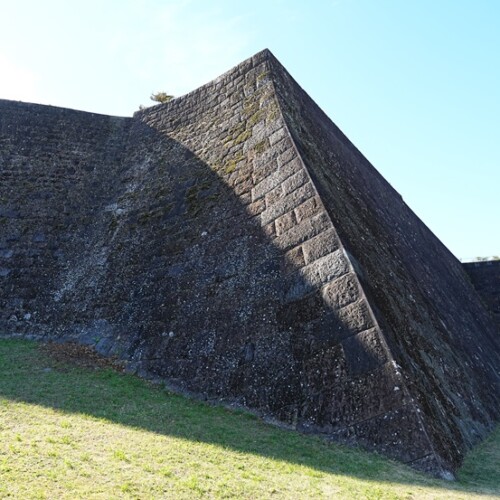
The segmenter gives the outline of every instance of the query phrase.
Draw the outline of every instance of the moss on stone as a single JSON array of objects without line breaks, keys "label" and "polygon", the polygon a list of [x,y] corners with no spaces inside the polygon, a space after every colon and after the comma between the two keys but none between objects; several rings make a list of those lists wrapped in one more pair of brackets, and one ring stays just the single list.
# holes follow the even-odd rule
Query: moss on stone
[{"label": "moss on stone", "polygon": [[248,99],[244,102],[243,107],[243,114],[247,116],[251,116],[252,115],[259,110],[259,104],[253,97],[252,99]]},{"label": "moss on stone", "polygon": [[267,77],[269,73],[268,71],[263,71],[263,72],[259,74],[256,78],[256,81],[259,82],[263,79]]},{"label": "moss on stone", "polygon": [[277,105],[272,105],[274,106],[269,106],[269,108],[267,114],[266,119],[268,122],[272,122],[276,120],[277,119],[279,115],[279,111]]},{"label": "moss on stone", "polygon": [[209,199],[208,194],[208,190],[212,187],[212,182],[205,179],[204,181],[197,184],[187,189],[185,197],[187,206],[187,213],[193,217],[199,214],[204,207],[204,203]]},{"label": "moss on stone", "polygon": [[260,110],[259,110],[250,117],[247,122],[247,126],[252,127],[258,122],[262,120],[263,116],[263,112]]},{"label": "moss on stone", "polygon": [[267,148],[268,147],[266,143],[268,141],[265,139],[261,141],[254,146],[254,150],[258,153],[263,153]]},{"label": "moss on stone", "polygon": [[237,145],[244,142],[250,137],[251,137],[251,131],[249,130],[245,130],[245,131],[239,134],[234,141],[234,145]]},{"label": "moss on stone", "polygon": [[236,168],[236,162],[233,160],[231,160],[228,164],[225,169],[225,173],[227,174],[231,174]]}]

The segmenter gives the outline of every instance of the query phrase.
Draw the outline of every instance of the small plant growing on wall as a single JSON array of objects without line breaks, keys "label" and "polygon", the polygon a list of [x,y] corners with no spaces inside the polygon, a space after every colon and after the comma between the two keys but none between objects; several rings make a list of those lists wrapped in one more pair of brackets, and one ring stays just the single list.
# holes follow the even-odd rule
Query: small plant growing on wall
[{"label": "small plant growing on wall", "polygon": [[155,102],[164,103],[168,102],[173,99],[174,96],[170,95],[165,92],[156,92],[158,93],[153,93],[150,97],[151,100]]},{"label": "small plant growing on wall", "polygon": [[[166,103],[173,99],[175,97],[164,92],[157,92],[151,94],[150,99],[156,103]],[[140,111],[144,110],[148,107],[141,104],[139,108]]]}]

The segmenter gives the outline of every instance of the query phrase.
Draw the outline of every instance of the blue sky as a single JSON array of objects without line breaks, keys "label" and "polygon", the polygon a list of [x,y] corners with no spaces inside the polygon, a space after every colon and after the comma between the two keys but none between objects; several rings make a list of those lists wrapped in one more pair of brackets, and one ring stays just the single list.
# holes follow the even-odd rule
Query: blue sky
[{"label": "blue sky", "polygon": [[458,258],[469,260],[477,256],[500,255],[500,0],[366,0],[282,1],[166,0],[0,1],[0,98],[15,99],[125,116],[131,115],[141,104],[148,105],[151,92],[163,90],[179,96],[212,79],[266,46],[275,54],[292,75],[395,188],[417,214]]}]

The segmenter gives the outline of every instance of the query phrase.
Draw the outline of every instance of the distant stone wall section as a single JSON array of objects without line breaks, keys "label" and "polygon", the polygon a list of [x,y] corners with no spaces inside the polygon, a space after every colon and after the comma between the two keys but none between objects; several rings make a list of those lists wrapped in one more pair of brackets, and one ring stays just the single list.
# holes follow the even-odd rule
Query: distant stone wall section
[{"label": "distant stone wall section", "polygon": [[494,317],[499,333],[500,331],[500,261],[484,261],[465,263],[462,265],[470,278],[474,286],[485,305]]},{"label": "distant stone wall section", "polygon": [[[94,229],[107,198],[117,190],[119,173],[131,120],[58,108],[0,100],[0,325],[3,331],[31,331],[37,324],[56,324],[60,322],[59,313],[54,312],[55,299],[61,291],[55,289],[57,278],[65,265],[74,240],[82,251],[88,244],[87,236]],[[69,280],[65,286],[72,286]]]}]

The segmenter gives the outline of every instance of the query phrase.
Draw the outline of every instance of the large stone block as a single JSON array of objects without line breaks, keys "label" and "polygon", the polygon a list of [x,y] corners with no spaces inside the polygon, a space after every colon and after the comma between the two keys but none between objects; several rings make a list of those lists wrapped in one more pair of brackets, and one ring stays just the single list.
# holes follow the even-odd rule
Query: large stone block
[{"label": "large stone block", "polygon": [[350,273],[327,284],[323,289],[323,297],[326,304],[332,309],[336,310],[357,301],[360,296],[360,286],[357,278],[354,273]]},{"label": "large stone block", "polygon": [[258,183],[252,191],[252,196],[254,201],[264,196],[270,191],[295,173],[302,167],[299,159],[296,159],[289,162],[281,168],[272,171],[270,175]]},{"label": "large stone block", "polygon": [[310,183],[308,183],[289,194],[277,200],[261,214],[261,220],[263,225],[268,223],[274,220],[280,216],[292,210],[307,200],[315,195],[314,189]]}]

